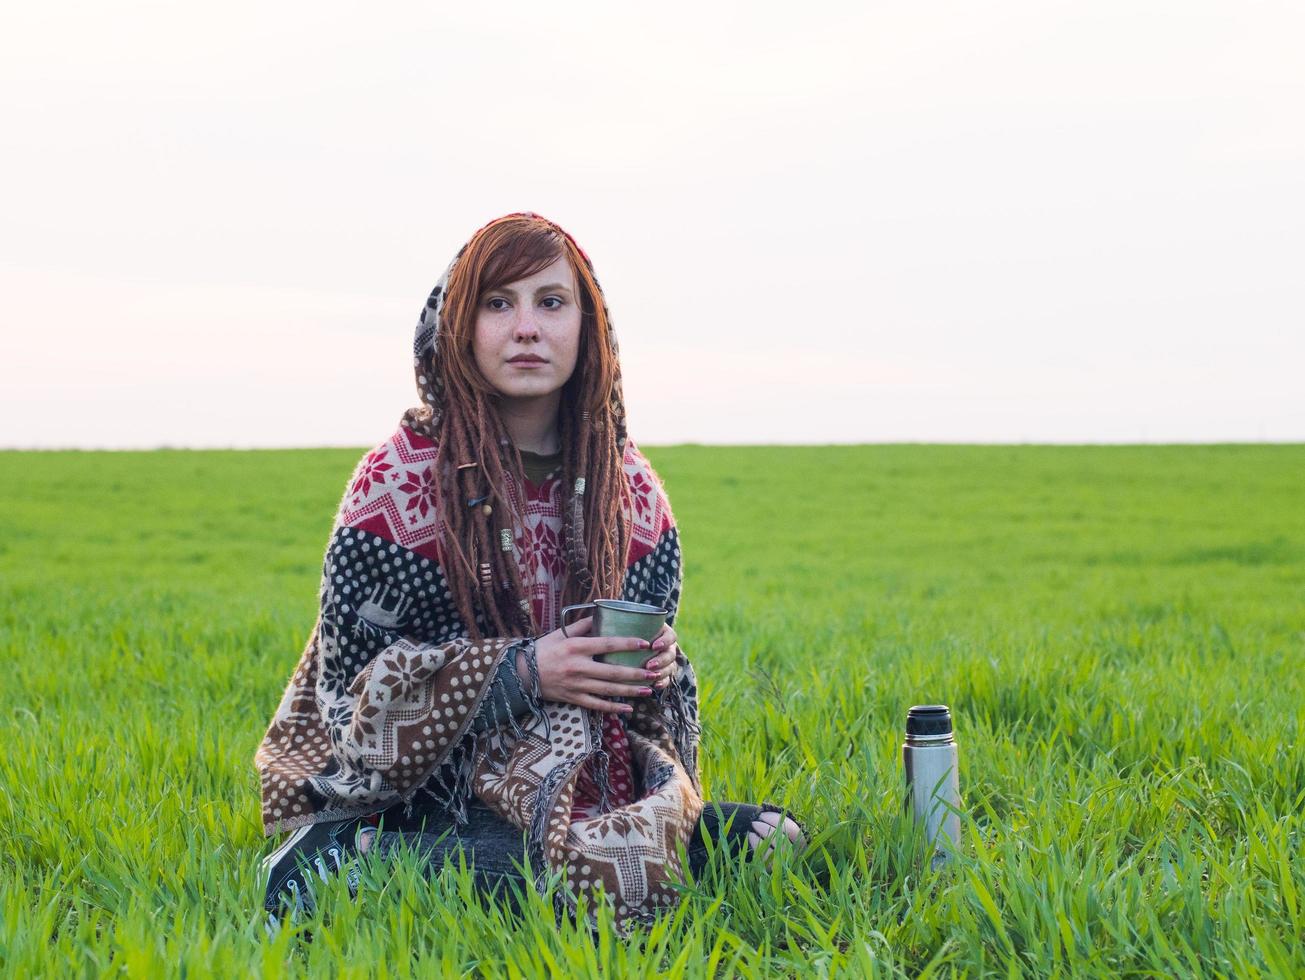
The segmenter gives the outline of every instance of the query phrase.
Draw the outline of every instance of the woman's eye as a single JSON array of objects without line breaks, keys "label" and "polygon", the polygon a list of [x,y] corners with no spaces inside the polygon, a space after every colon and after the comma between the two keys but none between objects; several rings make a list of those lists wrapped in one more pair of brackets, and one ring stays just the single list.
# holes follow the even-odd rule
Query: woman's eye
[{"label": "woman's eye", "polygon": [[[497,311],[501,311],[507,307],[508,301],[501,297],[492,297],[485,301],[487,306]],[[555,310],[566,304],[561,297],[553,296],[545,298],[542,302],[546,304],[553,303],[557,305],[548,305],[544,308],[551,310]]]}]

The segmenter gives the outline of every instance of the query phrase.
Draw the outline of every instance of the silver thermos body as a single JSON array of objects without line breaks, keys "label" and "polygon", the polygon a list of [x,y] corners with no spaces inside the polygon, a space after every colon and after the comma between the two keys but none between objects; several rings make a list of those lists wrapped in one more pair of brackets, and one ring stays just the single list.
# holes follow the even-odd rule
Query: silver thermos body
[{"label": "silver thermos body", "polygon": [[931,865],[936,868],[947,860],[947,842],[941,839],[944,834],[953,846],[959,843],[960,823],[958,814],[947,807],[960,808],[957,746],[954,739],[950,711],[947,705],[920,705],[909,708],[903,752],[907,805],[917,824],[922,825],[926,839],[936,848]]}]

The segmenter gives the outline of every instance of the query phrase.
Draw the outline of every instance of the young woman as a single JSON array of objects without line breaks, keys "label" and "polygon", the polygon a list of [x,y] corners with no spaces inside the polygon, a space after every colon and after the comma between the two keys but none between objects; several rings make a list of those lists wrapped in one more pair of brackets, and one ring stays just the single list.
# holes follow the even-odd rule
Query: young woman
[{"label": "young woman", "polygon": [[[311,880],[347,868],[356,895],[356,854],[415,845],[435,869],[460,848],[486,888],[518,880],[521,863],[566,874],[565,901],[602,883],[620,919],[646,919],[674,897],[681,845],[695,874],[705,865],[709,837],[731,850],[767,851],[783,837],[801,847],[802,829],[777,806],[703,802],[699,794],[697,680],[674,630],[683,574],[677,528],[661,480],[627,434],[616,338],[591,261],[564,230],[536,214],[521,211],[487,223],[461,248],[431,293],[417,325],[413,359],[422,406],[406,411],[395,434],[360,460],[346,487],[325,554],[318,620],[258,751],[265,834],[294,831],[264,862],[269,928],[288,910],[312,907]],[[666,624],[654,641],[593,635],[590,617],[560,629],[564,605],[615,597],[667,609]],[[642,668],[603,663],[596,655],[634,649],[648,654]]]}]

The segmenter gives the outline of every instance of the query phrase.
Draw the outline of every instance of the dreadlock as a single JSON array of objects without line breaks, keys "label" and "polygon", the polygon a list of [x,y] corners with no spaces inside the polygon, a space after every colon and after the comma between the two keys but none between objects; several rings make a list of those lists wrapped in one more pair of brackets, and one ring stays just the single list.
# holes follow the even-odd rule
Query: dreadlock
[{"label": "dreadlock", "polygon": [[506,489],[509,474],[524,499],[524,473],[520,453],[509,437],[496,407],[500,396],[476,366],[473,347],[478,299],[487,291],[531,275],[565,255],[576,276],[582,315],[576,368],[562,389],[558,423],[562,455],[564,550],[567,568],[562,601],[567,605],[620,595],[630,534],[621,503],[630,494],[622,466],[620,399],[612,397],[621,377],[605,303],[587,257],[563,230],[543,217],[518,213],[487,224],[462,248],[449,279],[434,352],[442,367],[442,406],[409,411],[404,423],[433,439],[438,446],[435,474],[442,521],[440,547],[446,557],[443,570],[461,616],[472,639],[482,639],[477,609],[490,636],[539,635],[543,626],[535,621],[515,553],[514,522],[524,526],[524,514],[514,514]]}]

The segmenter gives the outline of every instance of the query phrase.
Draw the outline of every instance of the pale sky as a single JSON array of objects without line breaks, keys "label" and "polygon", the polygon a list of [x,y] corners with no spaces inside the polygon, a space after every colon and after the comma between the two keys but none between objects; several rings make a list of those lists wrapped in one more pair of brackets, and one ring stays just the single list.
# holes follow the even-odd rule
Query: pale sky
[{"label": "pale sky", "polygon": [[631,436],[642,443],[1305,441],[1305,6],[1297,2],[770,4],[459,3],[41,2],[11,5],[0,22],[0,447],[365,446],[382,442],[416,398],[410,356],[411,332],[425,297],[457,248],[483,223],[510,210],[537,210],[571,232],[594,261],[619,337]]}]

